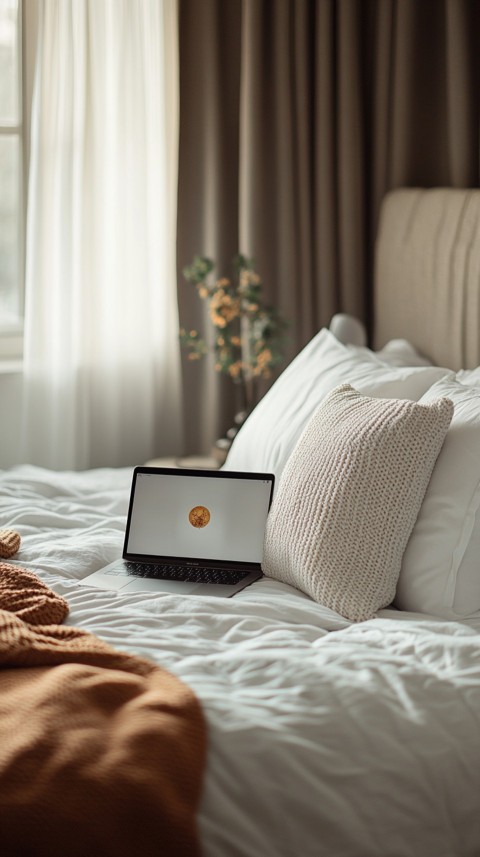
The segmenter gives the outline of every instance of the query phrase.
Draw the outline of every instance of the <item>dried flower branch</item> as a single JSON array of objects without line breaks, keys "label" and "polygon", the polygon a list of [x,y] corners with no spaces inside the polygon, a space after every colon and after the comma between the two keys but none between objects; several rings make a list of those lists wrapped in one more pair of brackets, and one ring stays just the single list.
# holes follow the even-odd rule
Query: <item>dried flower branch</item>
[{"label": "dried flower branch", "polygon": [[[238,255],[233,262],[234,276],[233,280],[223,277],[209,282],[215,264],[208,258],[196,256],[191,265],[186,267],[183,272],[186,280],[195,286],[200,298],[208,302],[210,319],[215,329],[213,348],[216,371],[229,375],[235,381],[245,381],[257,378],[271,378],[272,370],[283,362],[284,354],[286,323],[274,308],[265,304],[262,295],[262,281],[253,266],[253,261],[242,255]],[[180,331],[180,339],[183,346],[188,349],[188,360],[198,360],[212,350],[196,330],[186,331],[183,327]]]}]

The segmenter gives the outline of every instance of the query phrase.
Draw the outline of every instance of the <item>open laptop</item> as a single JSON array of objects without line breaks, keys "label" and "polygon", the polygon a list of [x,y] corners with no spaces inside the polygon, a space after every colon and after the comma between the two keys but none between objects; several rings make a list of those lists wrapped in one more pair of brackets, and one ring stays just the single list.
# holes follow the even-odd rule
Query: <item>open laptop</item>
[{"label": "open laptop", "polygon": [[273,494],[274,476],[270,474],[141,466],[134,468],[122,558],[82,579],[82,583],[125,593],[144,591],[230,597],[261,577],[265,525]]}]

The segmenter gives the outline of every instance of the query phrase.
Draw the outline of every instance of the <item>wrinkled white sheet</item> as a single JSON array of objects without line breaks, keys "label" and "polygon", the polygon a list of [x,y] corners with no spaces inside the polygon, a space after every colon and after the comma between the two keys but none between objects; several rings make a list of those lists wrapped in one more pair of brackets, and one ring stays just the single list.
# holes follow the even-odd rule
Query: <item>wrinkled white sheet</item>
[{"label": "wrinkled white sheet", "polygon": [[23,547],[15,561],[34,570],[71,604],[70,624],[85,627],[119,648],[147,656],[176,673],[195,690],[203,705],[209,728],[209,752],[198,823],[205,857],[411,857],[477,857],[480,853],[480,633],[465,625],[386,610],[370,621],[355,626],[291,588],[265,578],[231,599],[142,594],[122,595],[79,585],[78,580],[121,554],[131,470],[101,470],[65,475],[27,466],[0,472],[0,526],[19,529]]}]

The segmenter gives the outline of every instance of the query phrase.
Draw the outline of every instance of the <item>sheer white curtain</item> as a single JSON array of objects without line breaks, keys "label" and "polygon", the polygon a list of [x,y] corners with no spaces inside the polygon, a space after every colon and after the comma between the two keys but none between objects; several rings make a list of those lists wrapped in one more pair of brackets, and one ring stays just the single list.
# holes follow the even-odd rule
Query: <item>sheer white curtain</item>
[{"label": "sheer white curtain", "polygon": [[180,452],[180,376],[175,261],[178,125],[178,49],[177,0],[42,0],[33,110],[27,229],[26,307],[23,460],[58,470],[138,464],[154,455]]}]

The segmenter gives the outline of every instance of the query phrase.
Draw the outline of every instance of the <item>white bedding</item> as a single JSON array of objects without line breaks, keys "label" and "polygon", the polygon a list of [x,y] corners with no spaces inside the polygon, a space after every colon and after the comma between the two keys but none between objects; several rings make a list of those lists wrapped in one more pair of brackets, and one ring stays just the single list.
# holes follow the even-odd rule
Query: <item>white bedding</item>
[{"label": "white bedding", "polygon": [[0,472],[0,528],[12,527],[22,534],[22,548],[16,562],[32,569],[70,602],[69,623],[87,628],[116,647],[152,658],[178,675],[193,688],[202,702],[209,728],[208,762],[198,819],[205,857],[323,857],[466,857],[480,854],[480,632],[467,625],[384,609],[374,620],[354,625],[286,585],[264,579],[230,599],[111,593],[79,585],[77,581],[121,554],[131,470],[104,470],[66,474],[26,466]]}]

